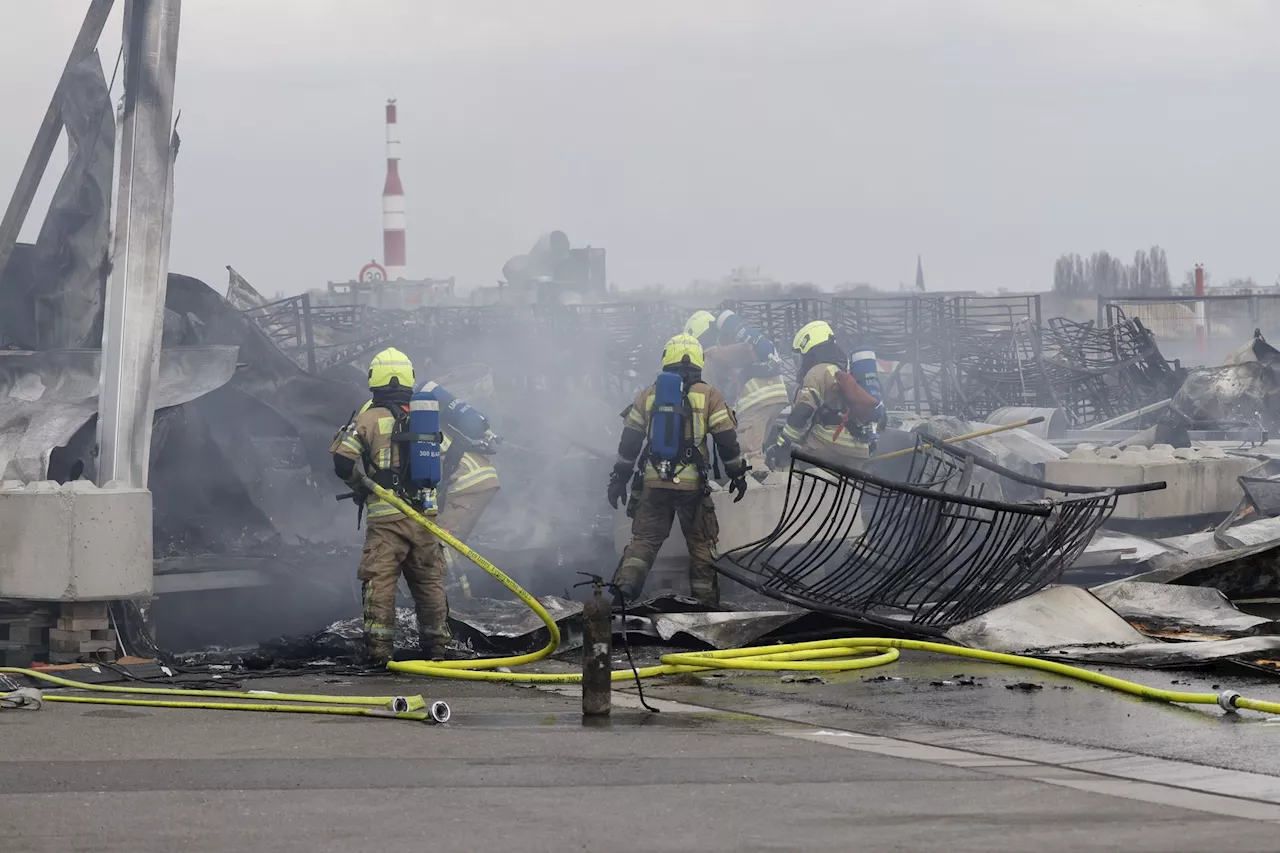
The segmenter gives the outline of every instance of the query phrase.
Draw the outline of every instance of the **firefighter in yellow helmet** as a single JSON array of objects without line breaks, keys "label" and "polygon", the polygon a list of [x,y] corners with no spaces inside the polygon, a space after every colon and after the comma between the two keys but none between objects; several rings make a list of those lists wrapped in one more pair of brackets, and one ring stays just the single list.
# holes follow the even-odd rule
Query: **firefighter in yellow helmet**
[{"label": "firefighter in yellow helmet", "polygon": [[737,501],[745,494],[747,465],[739,450],[735,416],[720,393],[700,377],[705,357],[697,338],[682,334],[669,339],[663,351],[662,374],[654,384],[643,390],[623,413],[624,427],[608,489],[608,499],[614,508],[626,503],[634,468],[639,464],[644,484],[633,508],[632,541],[626,546],[613,580],[628,602],[638,597],[660,548],[678,517],[690,556],[689,577],[692,596],[707,607],[719,606],[719,590],[714,565],[719,528],[710,493],[706,438],[710,434]]},{"label": "firefighter in yellow helmet", "polygon": [[[800,447],[833,462],[857,466],[873,454],[876,426],[884,423],[884,407],[879,403],[880,389],[874,353],[867,349],[857,351],[852,362],[836,341],[834,332],[827,322],[816,319],[798,330],[793,342],[793,351],[801,356],[800,377],[791,412],[776,441],[765,454],[770,467],[775,470],[785,469],[790,463],[790,449]],[[840,383],[852,379],[862,390],[853,401]]]},{"label": "firefighter in yellow helmet", "polygon": [[[352,489],[367,515],[367,533],[357,577],[362,581],[364,632],[368,660],[375,665],[385,665],[394,652],[395,601],[398,578],[403,573],[415,605],[420,646],[426,658],[443,659],[449,638],[447,602],[444,589],[445,565],[440,541],[429,531],[366,489],[355,466],[361,464],[366,475],[380,486],[400,493],[412,503],[421,496],[403,494],[408,452],[392,435],[407,431],[408,405],[414,390],[414,371],[409,357],[393,347],[374,355],[368,374],[372,400],[338,434],[331,448],[335,473]],[[435,507],[423,506],[429,514]]]},{"label": "firefighter in yellow helmet", "polygon": [[696,312],[686,321],[684,332],[698,338],[704,349],[706,376],[709,382],[722,392],[734,410],[738,425],[737,431],[744,456],[752,469],[752,475],[762,482],[768,474],[764,453],[770,426],[790,402],[786,385],[782,375],[782,362],[772,341],[744,321],[733,310],[725,310],[716,315],[702,309]]}]

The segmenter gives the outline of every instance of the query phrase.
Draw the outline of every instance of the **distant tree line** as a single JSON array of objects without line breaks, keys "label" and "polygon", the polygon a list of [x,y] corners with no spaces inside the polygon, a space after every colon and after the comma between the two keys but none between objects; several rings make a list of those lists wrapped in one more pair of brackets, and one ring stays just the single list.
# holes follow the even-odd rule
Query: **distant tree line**
[{"label": "distant tree line", "polygon": [[1166,252],[1158,246],[1154,246],[1148,251],[1137,250],[1131,265],[1105,251],[1098,251],[1086,258],[1078,254],[1063,255],[1054,263],[1054,291],[1063,295],[1085,297],[1100,294],[1104,295],[1121,294],[1161,295],[1173,293]]}]

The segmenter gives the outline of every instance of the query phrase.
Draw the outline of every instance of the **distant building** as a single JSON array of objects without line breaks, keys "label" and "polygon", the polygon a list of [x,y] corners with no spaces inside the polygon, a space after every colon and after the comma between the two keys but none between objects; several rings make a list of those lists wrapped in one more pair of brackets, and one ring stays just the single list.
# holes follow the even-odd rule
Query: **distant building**
[{"label": "distant building", "polygon": [[329,305],[365,305],[380,310],[414,310],[420,308],[458,303],[455,292],[455,277],[443,279],[428,279],[416,280],[400,279],[392,281],[378,280],[354,280],[343,282],[328,282],[326,290],[314,294],[313,301]]},{"label": "distant building", "polygon": [[472,304],[578,304],[604,301],[609,296],[606,281],[606,249],[589,246],[573,249],[563,231],[553,231],[542,236],[528,253],[512,257],[503,267],[504,280],[493,287],[476,288],[471,293]]}]

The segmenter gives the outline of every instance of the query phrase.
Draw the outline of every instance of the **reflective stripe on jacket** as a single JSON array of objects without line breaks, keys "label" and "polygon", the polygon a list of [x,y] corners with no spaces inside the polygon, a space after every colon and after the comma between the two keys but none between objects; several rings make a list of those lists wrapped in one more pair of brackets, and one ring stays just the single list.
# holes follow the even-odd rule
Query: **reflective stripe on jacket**
[{"label": "reflective stripe on jacket", "polygon": [[[460,456],[457,468],[445,485],[447,493],[457,494],[468,491],[479,491],[499,488],[500,484],[496,468],[486,455],[468,451]],[[442,456],[448,452],[453,441],[446,431],[441,444]]]},{"label": "reflective stripe on jacket", "polygon": [[747,380],[736,402],[736,410],[740,414],[755,406],[770,405],[776,405],[785,406],[790,402],[788,396],[784,380],[780,377],[761,377]]},{"label": "reflective stripe on jacket", "polygon": [[795,406],[807,405],[813,409],[813,413],[805,427],[788,423],[782,429],[783,436],[795,444],[807,445],[815,449],[839,449],[864,459],[869,454],[869,445],[859,437],[859,423],[851,418],[848,424],[842,427],[839,423],[822,423],[845,413],[846,407],[835,376],[841,367],[830,362],[816,365],[807,372],[796,394]]}]

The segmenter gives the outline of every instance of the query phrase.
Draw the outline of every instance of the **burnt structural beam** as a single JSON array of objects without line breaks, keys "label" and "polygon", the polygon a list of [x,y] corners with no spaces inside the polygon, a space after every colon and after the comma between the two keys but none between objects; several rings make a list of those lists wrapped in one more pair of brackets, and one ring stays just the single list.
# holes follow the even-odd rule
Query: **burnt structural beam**
[{"label": "burnt structural beam", "polygon": [[125,93],[113,266],[105,297],[102,369],[99,410],[99,484],[113,480],[137,487],[146,487],[153,413],[167,277],[173,152],[171,133],[181,0],[128,0],[124,19]]},{"label": "burnt structural beam", "polygon": [[60,111],[60,90],[67,71],[94,52],[115,0],[92,0],[89,8],[72,48],[15,188],[0,224],[0,275],[2,275],[18,238],[63,127]]}]

